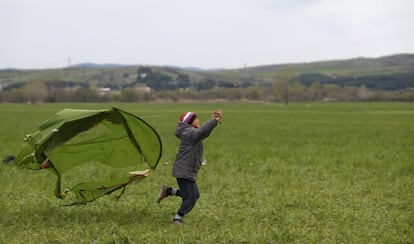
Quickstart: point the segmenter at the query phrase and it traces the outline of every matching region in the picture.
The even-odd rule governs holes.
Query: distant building
[[[101,87],[103,88],[99,88],[99,94],[102,95],[106,95],[110,93],[111,92],[111,88],[105,87]]]

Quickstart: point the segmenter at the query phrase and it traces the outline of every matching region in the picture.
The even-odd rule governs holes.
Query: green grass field
[[[106,108],[115,106],[141,116],[157,130],[162,138],[164,149],[163,156],[156,170],[146,179],[128,187],[123,197],[118,202],[114,195],[106,196],[86,205],[66,207],[53,194],[55,177],[47,172],[22,169],[12,165],[0,164],[0,243],[414,243],[414,103],[299,103],[286,106],[274,104],[47,104],[34,106],[18,104],[0,104],[0,158],[17,153],[25,134],[35,131],[39,124],[63,108]],[[204,143],[206,164],[200,171],[198,181],[201,197],[192,212],[186,216],[184,226],[173,226],[170,222],[180,203],[180,198],[167,198],[160,204],[155,203],[159,186],[165,183],[175,186],[175,179],[170,175],[178,143],[174,131],[179,115],[186,110],[195,111],[204,122],[215,107],[221,107],[224,115],[223,122]]]

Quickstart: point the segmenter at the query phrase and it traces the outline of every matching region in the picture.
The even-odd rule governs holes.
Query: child
[[[196,182],[198,172],[201,166],[203,153],[203,145],[202,140],[208,137],[212,131],[218,124],[221,121],[222,113],[221,109],[216,109],[212,114],[212,118],[205,123],[200,127],[200,120],[194,112],[186,112],[180,116],[180,121],[177,125],[175,135],[180,139],[180,143],[173,169],[173,176],[176,178],[179,189],[166,186],[162,186],[156,202],[159,203],[166,197],[172,195],[178,196],[182,198],[182,203],[173,220],[173,224],[179,225],[183,224],[183,217],[192,210],[195,205],[197,200],[200,196]]]

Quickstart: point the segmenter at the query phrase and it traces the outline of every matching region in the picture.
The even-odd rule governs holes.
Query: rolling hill
[[[204,70],[195,68],[184,68],[169,66],[145,66],[153,72],[174,80],[185,75],[191,82],[195,83],[210,80],[233,84],[264,85],[273,83],[275,77],[279,71],[289,69],[298,74],[298,81],[307,86],[313,82],[326,83],[333,83],[343,86],[357,86],[364,85],[371,88],[378,88],[390,90],[414,88],[414,54],[399,54],[375,58],[356,58],[344,60],[337,60],[303,63],[276,64],[235,69]],[[138,70],[144,66],[139,65],[100,64],[85,63],[72,66],[67,68],[55,69],[24,70],[16,69],[6,69],[0,70],[0,88],[6,89],[20,85],[33,80],[38,80],[48,82],[63,82],[98,87],[108,86],[121,89],[133,85],[137,82]]]

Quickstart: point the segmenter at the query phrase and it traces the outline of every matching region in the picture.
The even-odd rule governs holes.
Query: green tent
[[[52,171],[57,177],[55,196],[62,199],[66,192],[61,190],[62,180],[62,175],[76,167],[83,166],[92,163],[98,163],[111,168],[132,168],[137,171],[142,167],[155,169],[161,157],[162,149],[161,139],[155,129],[142,119],[132,114],[116,108],[101,110],[90,110],[64,109],[51,118],[41,124],[36,132],[27,135],[25,139],[29,146],[29,152],[22,156],[19,164],[32,169],[46,169]],[[148,175],[148,170],[140,171],[126,172],[125,176],[97,181],[80,182],[68,190],[75,193],[79,203],[84,203],[92,201],[101,196],[111,193],[122,188],[122,194],[127,185],[143,178]]]

